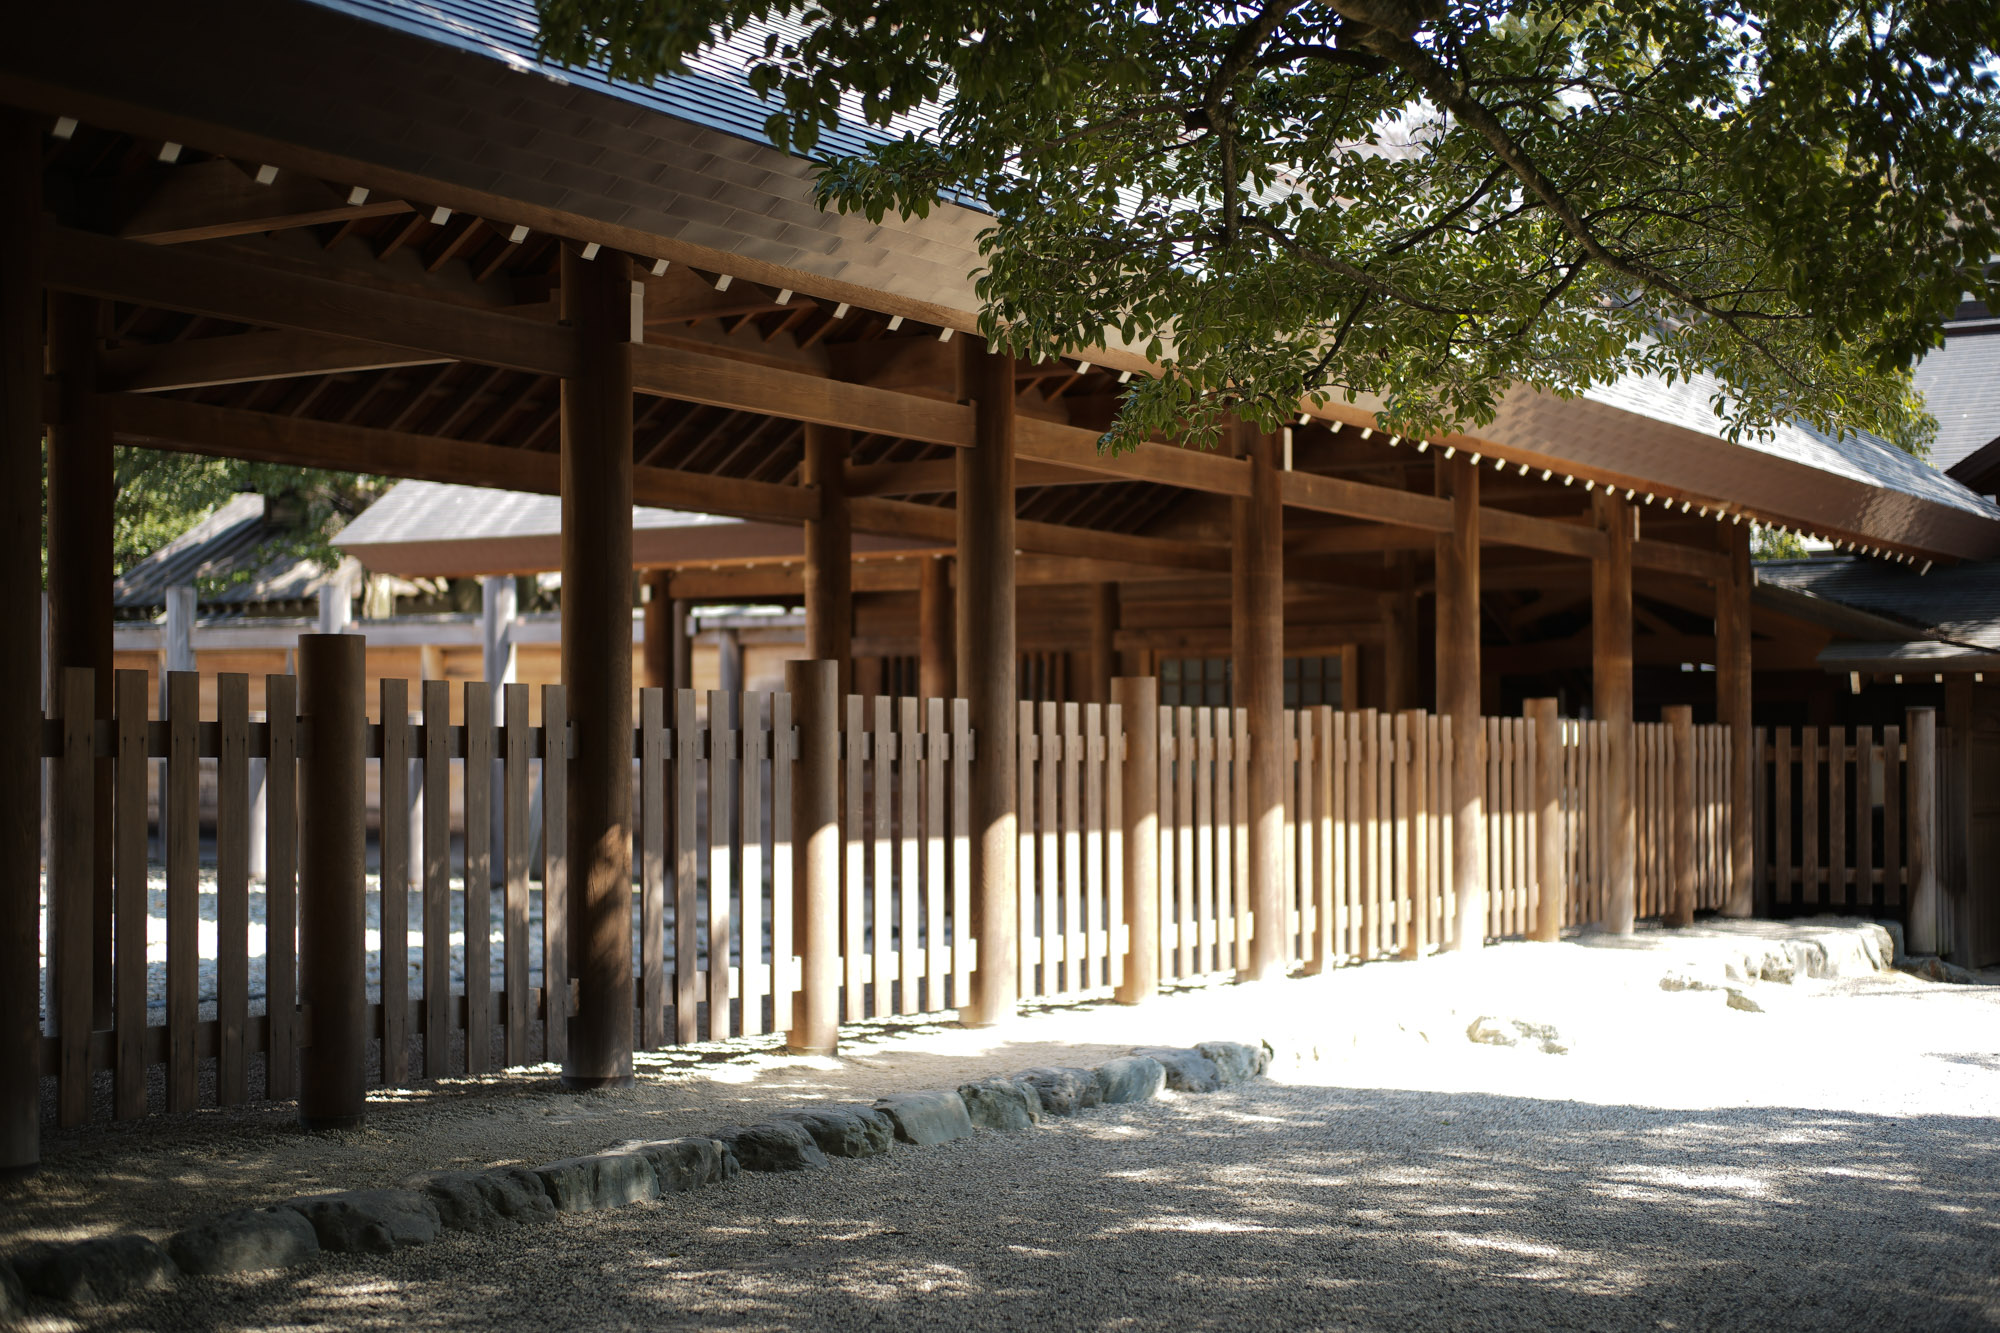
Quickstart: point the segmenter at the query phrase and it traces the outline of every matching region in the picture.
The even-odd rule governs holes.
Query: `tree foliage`
[[[538,0],[546,56],[644,81],[670,73],[713,40],[750,46],[751,83],[772,101],[772,139],[818,158],[821,204],[878,219],[970,196],[992,212],[977,284],[986,336],[1025,355],[1077,354],[1119,338],[1157,360],[1160,373],[1135,385],[1110,442],[1170,431],[1206,439],[1223,409],[1274,424],[1304,400],[1380,400],[1390,424],[1411,433],[1486,420],[1515,382],[1568,394],[1633,373],[1710,377],[1715,407],[1734,432],[1799,418],[1829,430],[1868,429],[1920,447],[1926,424],[1905,373],[1963,292],[1986,295],[2000,200],[2000,7],[1991,0],[1284,0],[1133,5],[1116,0],[810,0]],[[822,152],[829,131],[858,120],[877,130],[861,155]]]

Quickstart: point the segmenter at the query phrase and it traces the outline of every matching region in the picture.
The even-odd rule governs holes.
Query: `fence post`
[[[1123,867],[1122,904],[1129,940],[1123,980],[1115,996],[1120,1004],[1136,1004],[1157,995],[1159,982],[1158,792],[1157,781],[1159,746],[1156,678],[1148,677],[1115,677],[1111,683],[1111,699],[1120,709],[1127,746],[1121,779]]]
[[[364,1084],[367,1032],[365,994],[365,640],[357,634],[301,634],[298,652],[299,704],[305,753],[300,775],[299,871],[299,987],[303,1016],[299,1111],[301,1124],[310,1131],[356,1128],[364,1121]]]
[[[789,1051],[830,1055],[837,1049],[841,971],[839,933],[841,834],[839,823],[839,663],[831,660],[795,660],[785,663],[785,689],[791,694],[798,741],[792,775],[794,934],[802,961],[800,991],[787,1041]],[[966,922],[956,923],[961,942]]]
[[[1541,942],[1558,942],[1568,893],[1564,872],[1561,788],[1562,780],[1562,725],[1556,697],[1526,699],[1523,711],[1532,723],[1534,735],[1533,770],[1534,807],[1536,814],[1535,879],[1537,887],[1537,905],[1531,938]]]
[[[1936,710],[1932,708],[1907,709],[1908,791],[1905,815],[1908,843],[1907,874],[1910,887],[1905,945],[1910,954],[1936,954],[1941,948],[1937,854]]]
[[[1669,858],[1670,887],[1665,924],[1673,928],[1692,925],[1696,897],[1694,831],[1694,738],[1692,708],[1684,704],[1664,707],[1661,715],[1668,728],[1670,741],[1670,765],[1668,790],[1670,839]]]

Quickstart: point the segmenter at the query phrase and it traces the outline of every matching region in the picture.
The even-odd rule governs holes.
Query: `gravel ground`
[[[1662,975],[1698,973],[1763,926],[1645,935],[1635,944],[1504,945],[1474,957],[1349,969],[1326,978],[1186,992],[1134,1010],[1105,1006],[1047,1014],[1001,1029],[879,1028],[832,1061],[801,1062],[734,1044],[673,1056],[633,1092],[569,1098],[516,1078],[383,1100],[367,1132],[309,1140],[243,1112],[60,1143],[53,1169],[0,1206],[12,1237],[137,1226],[159,1235],[188,1215],[314,1188],[371,1184],[453,1161],[540,1161],[628,1137],[712,1127],[783,1105],[928,1085],[1065,1058],[1095,1059],[1136,1042],[1272,1036],[1286,1054],[1267,1080],[1218,1094],[1101,1110],[1017,1137],[992,1134],[788,1177],[754,1176],[689,1196],[490,1236],[457,1235],[389,1259],[328,1258],[284,1273],[201,1282],[85,1319],[85,1326],[201,1329],[515,1326],[528,1317],[544,1328],[711,1327],[1679,1327],[1745,1326],[1979,1328],[2000,1326],[2000,988],[1944,986],[1894,976],[1749,987],[1765,1013],[1729,1009],[1721,991],[1662,991]],[[1557,1027],[1569,1053],[1473,1045],[1464,1029],[1482,1014]]]

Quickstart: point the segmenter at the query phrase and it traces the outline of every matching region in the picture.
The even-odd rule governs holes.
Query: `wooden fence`
[[[1812,910],[1892,916],[1907,912],[1923,862],[1922,839],[1935,838],[1936,826],[1913,816],[1912,801],[1935,809],[1952,803],[1938,800],[1941,776],[1951,767],[1938,761],[1950,744],[1949,733],[1940,728],[1929,756],[1916,755],[1909,727],[1890,725],[1880,727],[1758,728],[1755,733],[1756,888],[1760,905],[1782,916]],[[1930,782],[1917,784],[1917,765],[1931,765]]]
[[[300,871],[304,780],[314,765],[293,676],[266,677],[267,722],[250,713],[248,676],[220,676],[209,721],[193,673],[169,676],[163,720],[151,717],[145,673],[118,672],[111,717],[93,718],[91,673],[65,671],[44,733],[56,800],[47,908],[49,990],[41,1068],[57,1080],[60,1123],[86,1119],[100,1088],[116,1118],[298,1094],[302,1027]],[[562,688],[382,680],[362,749],[379,793],[375,875],[366,907],[376,970],[364,1015],[370,1078],[385,1084],[564,1058],[572,992],[565,847],[566,786],[567,712]],[[1127,718],[1118,706],[1022,703],[1018,727],[1018,985],[1028,1000],[1098,995],[1120,985],[1132,949],[1156,950],[1162,979],[1187,982],[1245,969],[1255,922],[1248,892],[1250,735],[1244,710],[1179,706],[1149,710],[1158,741],[1158,883],[1128,886],[1125,838]],[[789,695],[644,691],[634,734],[634,1044],[640,1049],[787,1030],[803,979],[792,839],[793,762],[801,753]],[[1446,718],[1318,706],[1285,713],[1284,956],[1307,971],[1448,947],[1458,927],[1448,786],[1456,740]],[[849,696],[840,712],[839,1016],[846,1021],[944,1011],[963,1003],[975,965],[967,807],[975,749],[965,701]],[[1780,901],[1862,905],[1902,895],[1903,746],[1885,733],[1760,735],[1760,871]],[[1606,729],[1599,723],[1560,724],[1561,885],[1540,883],[1534,721],[1482,720],[1487,935],[1528,934],[1544,891],[1562,892],[1566,925],[1602,919],[1607,893]],[[1729,884],[1728,737],[1720,727],[1634,729],[1639,913],[1664,911],[1680,856],[1691,865],[1700,906],[1719,906]],[[267,872],[260,888],[249,873],[250,762],[267,762]],[[163,868],[149,867],[148,765],[161,765]],[[1128,891],[1157,894],[1158,936],[1135,939],[1125,917]],[[213,868],[204,884],[198,792],[205,775],[216,794]],[[94,827],[97,780],[110,774],[110,828]],[[111,897],[100,915],[94,883],[107,856]],[[463,838],[453,838],[453,786],[462,789]]]

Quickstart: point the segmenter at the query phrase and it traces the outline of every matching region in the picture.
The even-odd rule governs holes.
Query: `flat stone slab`
[[[740,1164],[727,1147],[713,1138],[696,1136],[654,1141],[627,1141],[614,1146],[614,1151],[637,1153],[646,1158],[655,1172],[657,1191],[661,1195],[684,1192],[732,1178],[740,1171]]]
[[[408,1189],[368,1189],[293,1199],[281,1205],[302,1215],[312,1226],[322,1250],[339,1253],[385,1253],[435,1240],[442,1227],[438,1208],[424,1192]]]
[[[1041,1115],[1040,1095],[1033,1089],[1004,1078],[996,1077],[962,1085],[958,1091],[972,1124],[977,1127],[1007,1132],[1029,1129],[1039,1122]]]
[[[1179,1091],[1195,1093],[1213,1092],[1222,1085],[1224,1076],[1213,1060],[1194,1048],[1173,1048],[1151,1047],[1135,1050],[1134,1054],[1154,1059],[1164,1068],[1167,1087]]]
[[[294,1208],[278,1206],[235,1211],[197,1223],[171,1236],[163,1248],[182,1273],[206,1276],[269,1270],[306,1262],[322,1250],[312,1223]]]
[[[1155,1099],[1166,1083],[1166,1069],[1159,1061],[1143,1054],[1115,1058],[1096,1068],[1101,1101],[1105,1104],[1117,1104]]]
[[[1097,1071],[1079,1067],[1043,1067],[1028,1070],[1014,1076],[1012,1081],[1035,1091],[1044,1115],[1068,1116],[1101,1104],[1103,1095]]]
[[[850,1105],[844,1106],[810,1107],[781,1112],[774,1119],[794,1121],[806,1129],[822,1152],[829,1156],[856,1158],[878,1155],[887,1152],[895,1136],[894,1124],[885,1113],[869,1106]]]
[[[954,1089],[895,1094],[878,1100],[874,1108],[887,1115],[894,1125],[895,1136],[898,1141],[920,1146],[933,1145],[972,1135],[973,1127],[964,1099]]]
[[[488,1230],[514,1223],[552,1219],[556,1209],[541,1179],[527,1168],[511,1166],[475,1172],[445,1171],[426,1173],[405,1182],[407,1187],[425,1193],[437,1208],[443,1228],[453,1230]]]
[[[646,1154],[630,1151],[613,1151],[551,1162],[533,1169],[556,1209],[563,1211],[587,1211],[619,1207],[657,1198],[659,1181]]]
[[[733,1127],[715,1132],[714,1139],[728,1146],[744,1170],[764,1172],[798,1171],[828,1165],[828,1159],[805,1126],[797,1121],[786,1119],[748,1126]]]
[[[174,1263],[162,1248],[144,1236],[125,1234],[67,1244],[39,1243],[11,1256],[10,1264],[24,1289],[34,1295],[81,1306],[119,1301],[134,1293],[165,1287],[178,1275]]]

